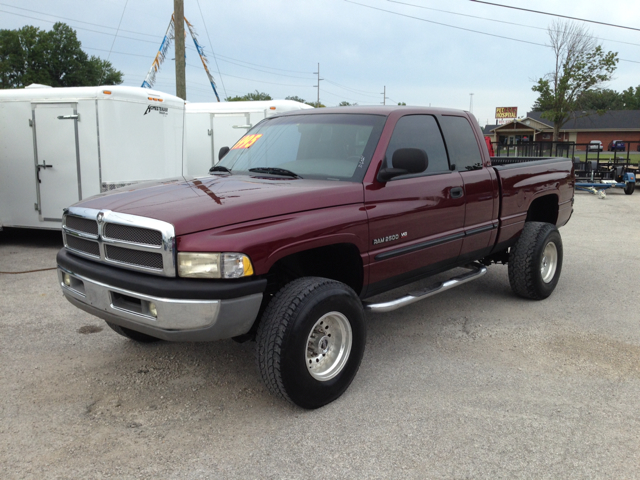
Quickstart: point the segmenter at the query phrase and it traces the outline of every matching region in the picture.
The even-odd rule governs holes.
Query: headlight
[[[188,278],[238,278],[253,275],[253,268],[250,260],[246,255],[238,253],[198,253],[178,252],[178,276]]]

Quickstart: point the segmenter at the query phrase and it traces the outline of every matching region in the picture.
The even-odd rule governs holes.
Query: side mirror
[[[221,160],[230,150],[231,149],[227,146],[223,146],[219,151],[218,158],[218,160]]]
[[[392,158],[392,168],[382,168],[378,173],[377,179],[381,182],[386,182],[397,176],[420,173],[425,171],[428,166],[428,156],[424,150],[416,148],[402,148],[395,151]]]

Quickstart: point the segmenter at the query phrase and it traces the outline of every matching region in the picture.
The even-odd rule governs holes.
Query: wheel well
[[[272,266],[267,274],[267,285],[260,310],[252,328],[248,333],[234,338],[237,342],[243,342],[255,338],[259,324],[268,305],[278,291],[285,285],[296,279],[304,277],[324,277],[344,283],[350,287],[359,295],[363,287],[363,263],[358,248],[352,244],[336,244],[320,247],[292,254],[279,260]]]
[[[268,274],[268,289],[277,291],[285,284],[297,278],[309,276],[323,277],[339,281],[346,284],[359,294],[363,285],[363,269],[362,260],[358,248],[352,244],[335,244],[295,253],[278,260],[271,268]]]
[[[557,223],[558,215],[558,199],[557,195],[548,195],[535,199],[531,204],[527,213],[526,222],[533,222],[531,221],[549,223],[554,225]]]

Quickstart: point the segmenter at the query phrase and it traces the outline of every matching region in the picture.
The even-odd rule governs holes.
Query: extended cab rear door
[[[389,141],[382,167],[390,166],[393,154],[397,148],[419,148],[424,150],[428,157],[428,167],[424,173],[396,177],[383,184],[376,184],[365,189],[365,206],[369,219],[369,287],[367,295],[407,283],[436,270],[442,270],[456,262],[463,242],[465,202],[463,181],[459,171],[451,171],[442,135],[435,116],[423,114],[401,116],[398,120]]]
[[[497,177],[492,168],[487,168],[484,161],[487,156],[482,154],[481,149],[486,147],[475,133],[474,128],[466,116],[442,115],[438,117],[443,132],[451,166],[460,174],[463,182],[465,203],[464,238],[459,261],[467,260],[472,261],[489,254],[496,240],[498,222],[499,194]]]

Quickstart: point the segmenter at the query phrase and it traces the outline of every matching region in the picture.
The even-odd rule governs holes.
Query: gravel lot
[[[553,296],[538,303],[517,298],[510,291],[506,267],[493,265],[481,280],[391,313],[368,315],[368,346],[357,378],[343,397],[320,410],[306,411],[272,398],[260,382],[253,358],[253,343],[218,342],[207,344],[137,344],[115,334],[100,320],[75,308],[62,297],[54,270],[0,277],[0,478],[168,478],[172,479],[227,478],[249,479],[314,478],[551,478],[640,478],[640,316],[637,312],[640,289],[640,191],[628,197],[619,189],[603,199],[577,192],[574,217],[562,230],[565,255],[561,280]],[[55,267],[55,255],[60,246],[59,232],[0,231],[0,272]]]

